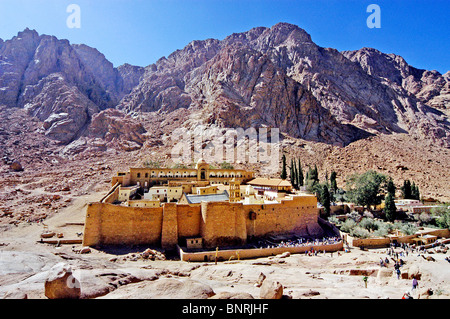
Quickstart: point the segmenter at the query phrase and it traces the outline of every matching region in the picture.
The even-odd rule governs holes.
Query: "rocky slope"
[[[0,104],[10,107],[23,107],[43,122],[43,133],[60,142],[66,144],[78,137],[90,122],[92,115],[104,109],[114,107],[117,103],[136,81],[135,77],[139,77],[139,71],[134,68],[130,70],[124,69],[125,73],[119,71],[98,51],[85,45],[72,45],[66,40],[60,40],[52,36],[40,35],[35,31],[26,29],[15,37],[2,43],[0,47]]]
[[[366,48],[356,51],[338,51],[317,46],[305,31],[291,24],[280,23],[270,28],[259,27],[246,32],[230,35],[221,41],[212,39],[196,41],[144,68],[124,64],[117,69],[98,51],[85,45],[72,45],[66,40],[61,40],[26,29],[15,37],[2,43],[0,47],[0,103],[10,107],[25,107],[30,113],[46,123],[43,127],[44,133],[66,145],[81,136],[95,114],[107,108],[115,107],[131,114],[156,111],[168,113],[181,108],[188,109],[200,123],[222,127],[276,127],[293,137],[343,146],[374,134],[407,133],[446,147],[450,145],[449,121],[446,114],[449,96],[449,77],[434,71],[419,70],[407,64],[402,57]]]
[[[177,108],[201,109],[201,118],[207,123],[233,127],[242,127],[265,125],[278,127],[284,132],[292,136],[332,144],[345,145],[373,134],[406,133],[449,147],[450,143],[448,117],[433,106],[446,110],[448,87],[446,78],[435,71],[416,70],[400,60],[394,64],[390,56],[381,53],[369,59],[362,59],[363,53],[355,54],[317,46],[306,32],[294,25],[280,23],[270,28],[256,28],[244,33],[234,34],[221,41],[214,40],[196,41],[147,67],[141,81],[120,103],[118,107],[130,111],[171,111]]]
[[[372,48],[364,48],[354,51],[345,51],[341,53],[352,61],[359,63],[364,70],[369,74],[387,82],[389,85],[404,89],[408,93],[415,96],[420,102],[441,110],[448,110],[450,106],[450,83],[449,72],[443,75],[434,70],[430,71],[415,68],[407,63],[403,57],[393,54],[386,54]]]

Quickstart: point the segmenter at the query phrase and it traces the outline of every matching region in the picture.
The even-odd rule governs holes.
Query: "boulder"
[[[263,299],[281,299],[283,295],[283,286],[278,281],[270,280],[266,279],[261,286],[260,291],[260,298]]]
[[[416,265],[411,265],[407,271],[406,270],[407,276],[406,280],[407,279],[411,279],[416,278],[418,280],[420,280],[422,275],[420,270],[418,266]]]
[[[215,293],[209,285],[190,279],[161,278],[153,281],[144,281],[138,284],[121,287],[101,298],[104,299],[137,299],[135,298],[144,299],[206,299],[215,295]]]
[[[86,254],[91,252],[91,251],[90,247],[82,247],[80,251],[78,252],[81,254]]]
[[[283,253],[278,255],[275,257],[282,258],[286,258],[290,256],[291,255],[290,252],[285,252]]]
[[[420,288],[418,292],[418,299],[429,299],[434,293],[432,289],[430,288]]]
[[[320,295],[320,292],[312,290],[311,288],[310,290],[302,294],[302,296],[309,297]]]
[[[79,299],[81,294],[81,290],[80,283],[73,275],[72,270],[70,266],[64,263],[59,263],[51,268],[48,276],[45,282],[45,296],[50,299]]]
[[[265,274],[261,272],[259,276],[255,285],[257,287],[261,287],[261,286],[266,278],[266,275]]]
[[[15,161],[10,165],[10,167],[11,169],[18,172],[21,171],[23,171],[24,170],[21,164],[19,163],[21,162]]]

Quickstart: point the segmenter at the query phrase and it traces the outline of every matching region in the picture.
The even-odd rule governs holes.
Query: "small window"
[[[140,178],[140,175],[142,174],[138,173],[137,174],[137,178]]]

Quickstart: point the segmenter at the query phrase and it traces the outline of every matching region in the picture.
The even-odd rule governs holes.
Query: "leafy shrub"
[[[368,218],[364,218],[360,221],[359,226],[369,231],[374,231],[378,229],[378,226],[374,219]]]
[[[417,231],[417,227],[414,225],[410,223],[404,223],[406,224],[402,224],[399,229],[400,229],[400,231],[407,235],[411,235],[415,233]]]
[[[339,219],[335,216],[330,216],[329,218],[328,216],[328,220],[330,223],[337,224],[335,225],[339,224]]]
[[[355,226],[350,232],[350,235],[354,237],[361,238],[367,238],[371,237],[371,236],[370,232],[366,229],[359,226]]]
[[[356,227],[357,223],[352,219],[348,219],[344,222],[343,222],[340,229],[341,229],[341,231],[350,233],[353,228]]]
[[[359,222],[361,219],[361,217],[358,212],[354,211],[351,212],[347,214],[346,213],[347,220],[350,219],[354,220],[355,222]]]

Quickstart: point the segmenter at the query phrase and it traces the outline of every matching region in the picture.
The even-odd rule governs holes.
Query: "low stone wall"
[[[419,237],[419,234],[415,234],[395,237],[391,238],[387,237],[371,238],[362,239],[353,237],[347,234],[346,239],[350,246],[359,247],[363,246],[369,248],[373,248],[388,247],[391,242],[391,240],[395,240],[399,243],[410,243],[408,244],[414,243],[413,238]],[[438,237],[446,238],[450,237],[450,230],[446,229],[435,229],[433,230],[422,231],[422,235],[428,234],[430,235],[434,235]]]
[[[326,245],[314,245],[295,247],[287,247],[265,248],[243,249],[219,250],[217,253],[218,260],[226,260],[247,259],[271,256],[281,254],[285,252],[289,252],[293,254],[298,253],[303,253],[310,250],[312,248],[316,251],[324,251],[328,252],[343,251],[343,241],[339,243]],[[210,261],[214,261],[216,257],[216,251],[188,252],[183,251],[181,247],[178,247],[180,258],[183,261],[199,262]]]
[[[386,238],[382,237],[378,238],[372,238],[362,239],[353,237],[349,235],[347,235],[347,242],[348,242],[350,246],[357,247],[363,247],[361,246],[373,248],[388,247],[390,243],[390,238]]]

